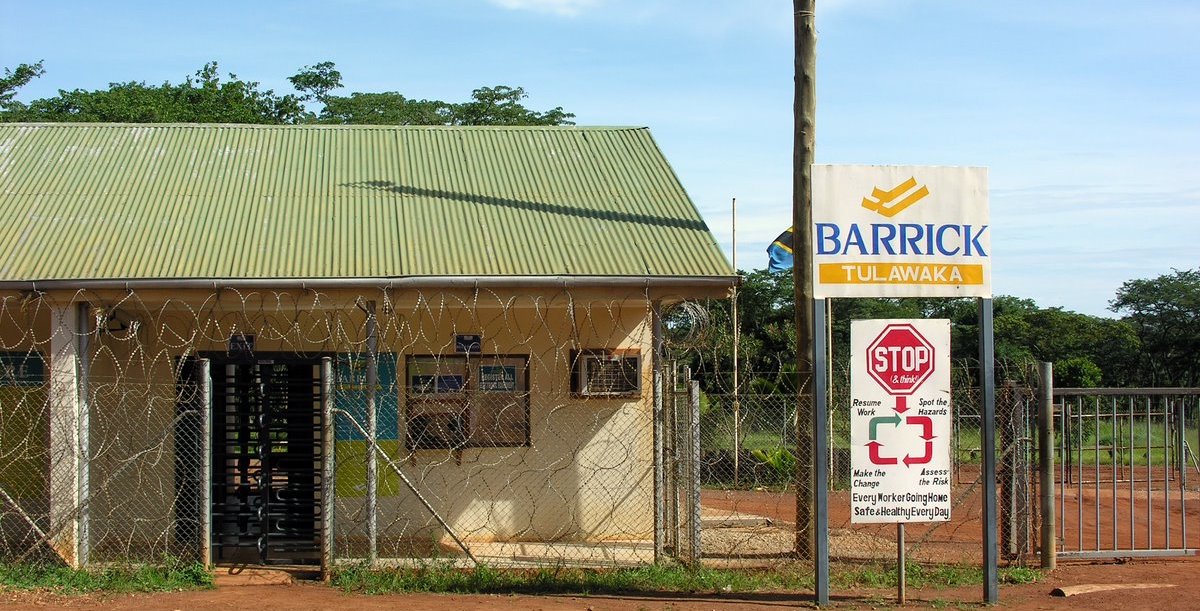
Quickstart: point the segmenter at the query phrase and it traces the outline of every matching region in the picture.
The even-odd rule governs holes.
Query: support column
[[[334,479],[335,475],[335,460],[334,455],[335,429],[333,407],[333,365],[331,357],[322,357],[321,362],[321,380],[322,444],[321,456],[323,465],[321,499],[322,503],[321,520],[321,566],[322,578],[327,581],[331,578],[331,571],[333,564],[334,513],[335,491]],[[370,454],[375,454],[373,449]]]
[[[652,306],[652,323],[653,413],[654,489],[654,560],[656,564],[662,562],[665,556],[665,518],[666,496],[663,408],[663,334],[660,302],[655,301]]]
[[[1040,550],[1041,568],[1051,570],[1056,568],[1056,521],[1054,459],[1053,363],[1041,361],[1038,365],[1039,377],[1038,399],[1039,409],[1039,429],[1038,434],[1040,499],[1039,508],[1041,513]]]
[[[51,311],[48,406],[49,410],[49,465],[48,474],[50,537],[49,544],[68,565],[77,568],[80,564],[78,544],[80,540],[79,515],[81,486],[80,481],[81,454],[80,447],[81,402],[80,389],[80,368],[81,360],[80,331],[82,323],[81,309],[74,304],[53,307]]]
[[[366,331],[367,335],[366,373],[367,429],[368,442],[367,469],[367,506],[368,554],[369,562],[374,565],[378,558],[378,427],[377,400],[378,373],[377,350],[377,331],[376,302],[370,300],[367,305]]]
[[[201,453],[200,504],[200,526],[199,530],[201,562],[205,568],[212,568],[212,430],[213,424],[211,362],[206,357],[195,361],[195,374],[198,384],[201,433],[200,445]]]

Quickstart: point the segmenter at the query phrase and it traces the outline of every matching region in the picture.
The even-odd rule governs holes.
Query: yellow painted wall
[[[86,297],[100,310],[115,313],[129,328],[96,334],[91,356],[93,531],[109,523],[118,548],[131,538],[152,541],[170,536],[171,506],[176,494],[174,437],[166,433],[175,418],[175,363],[179,357],[205,351],[224,351],[231,333],[253,333],[258,352],[324,353],[365,352],[365,303],[374,300],[379,320],[379,352],[396,354],[399,384],[393,389],[403,415],[404,355],[454,353],[455,334],[482,334],[484,353],[529,355],[530,397],[530,447],[407,450],[401,429],[380,445],[459,535],[470,540],[568,541],[649,540],[654,530],[650,303],[643,292],[618,290],[572,291],[540,290],[527,292],[347,291],[162,291],[90,293]],[[574,349],[638,348],[642,357],[642,390],[639,398],[579,398],[570,393],[571,356]],[[381,555],[400,555],[413,539],[439,540],[445,535],[384,459],[380,461],[379,533]],[[353,496],[353,487],[340,484],[335,519],[341,556],[365,554],[365,496]],[[365,481],[365,447],[343,442],[338,447],[338,479]]]

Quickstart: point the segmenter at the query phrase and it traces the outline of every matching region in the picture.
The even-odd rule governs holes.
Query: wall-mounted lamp
[[[112,335],[129,335],[137,332],[138,322],[131,316],[118,310],[109,310],[97,309],[95,314],[96,322],[96,328],[100,333]]]

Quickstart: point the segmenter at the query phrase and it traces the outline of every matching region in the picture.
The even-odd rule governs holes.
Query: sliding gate
[[[1057,462],[1055,476],[1058,481],[1057,510],[1059,557],[1090,558],[1186,555],[1200,554],[1200,464],[1196,463],[1197,423],[1200,389],[1151,388],[1143,389],[1063,389],[1055,389]]]
[[[211,366],[213,414],[212,433],[212,554],[216,563],[285,564],[319,564],[321,555],[322,467],[322,389],[319,359],[257,353],[252,358],[236,359],[214,355]]]

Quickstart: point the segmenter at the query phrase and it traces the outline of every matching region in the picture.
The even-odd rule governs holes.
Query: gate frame
[[[1191,452],[1187,445],[1187,423],[1185,406],[1180,407],[1174,431],[1167,427],[1169,439],[1165,439],[1167,456],[1161,463],[1168,479],[1172,470],[1178,471],[1182,522],[1182,546],[1177,548],[1170,547],[1168,529],[1165,537],[1166,547],[1156,548],[1152,546],[1153,538],[1149,540],[1151,546],[1138,549],[1121,549],[1114,545],[1110,550],[1064,550],[1059,546],[1053,549],[1054,559],[1106,559],[1136,557],[1179,557],[1200,555],[1200,547],[1188,547],[1187,531],[1186,482],[1187,457]],[[1200,404],[1200,388],[1084,388],[1072,387],[1054,388],[1052,372],[1043,385],[1050,390],[1047,408],[1044,404],[1042,409],[1053,414],[1052,420],[1041,423],[1039,440],[1049,432],[1049,439],[1053,440],[1053,420],[1061,421],[1062,444],[1052,443],[1049,469],[1059,468],[1065,472],[1067,456],[1059,456],[1071,452],[1064,446],[1071,430],[1063,397],[1196,397]],[[1046,504],[1044,489],[1041,513],[1043,528],[1048,523],[1053,530],[1057,511],[1066,509],[1055,505],[1053,476],[1050,490],[1051,501]],[[1171,487],[1165,486],[1162,492],[1168,519],[1166,529],[1170,528],[1169,517]],[[1058,522],[1059,532],[1050,534],[1051,539],[1065,532],[1066,525],[1064,520]],[[1043,566],[1047,564],[1045,536],[1043,531],[1042,560]],[[1065,495],[1066,483],[1062,482],[1058,485],[1060,496]],[[1043,464],[1039,469],[1044,473],[1047,466]],[[1082,523],[1080,526],[1080,541],[1082,541]],[[1167,420],[1166,410],[1161,415]],[[1175,455],[1169,455],[1173,448]]]
[[[326,364],[331,361],[331,354],[325,352],[305,354],[271,351],[257,351],[241,356],[233,356],[223,351],[202,351],[197,354],[196,362],[205,376],[201,380],[204,408],[207,413],[203,415],[203,437],[205,485],[201,497],[205,505],[202,511],[200,528],[202,561],[210,568],[216,566],[213,556],[214,548],[213,506],[214,468],[213,453],[216,447],[213,440],[216,418],[220,412],[216,407],[212,381],[213,364],[222,369],[229,364],[262,364],[260,360],[273,360],[277,358],[298,363],[306,361],[316,372],[312,385],[321,393],[319,405],[312,415],[322,417],[321,440],[313,446],[313,460],[321,460],[321,467],[314,472],[321,483],[315,490],[321,494],[320,500],[313,504],[317,519],[314,530],[320,541],[315,541],[316,563],[323,575],[327,575],[326,548],[332,552],[331,541],[326,538],[326,528],[333,525],[326,519],[325,509],[333,504],[325,496],[327,489],[325,474],[332,470],[332,455],[323,451],[333,440],[325,438],[325,433],[332,429],[332,421],[327,419],[326,403],[332,403],[332,365],[328,367],[328,378]],[[251,566],[264,566],[298,564],[293,560],[282,563],[260,562]]]

